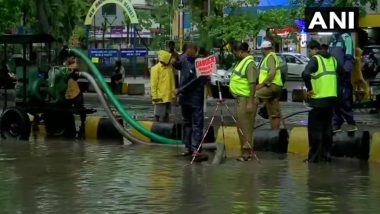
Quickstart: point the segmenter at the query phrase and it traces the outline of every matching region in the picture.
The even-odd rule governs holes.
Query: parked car
[[[280,53],[280,54],[285,60],[288,66],[288,77],[291,78],[300,78],[302,77],[302,73],[310,59],[309,58],[298,53],[288,52],[282,52],[284,53]]]
[[[376,77],[380,72],[380,45],[372,45],[370,46],[366,46],[363,48],[362,61],[362,69],[363,75],[365,79],[372,79]]]
[[[211,75],[211,84],[213,85],[217,85],[218,81],[219,82],[221,86],[228,86],[229,84],[230,79],[234,66],[233,66],[227,70],[223,69],[218,63],[217,68],[217,72]]]

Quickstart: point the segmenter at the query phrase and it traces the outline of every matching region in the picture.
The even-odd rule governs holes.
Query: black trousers
[[[322,158],[329,156],[333,141],[332,119],[333,117],[333,107],[329,108],[314,108],[309,112],[308,119],[308,128],[309,150],[309,161],[317,161]]]
[[[356,123],[354,119],[353,108],[352,110],[353,102],[353,91],[352,87],[351,82],[340,83],[342,85],[339,89],[339,102],[336,107],[335,105],[333,120],[333,125],[335,129],[340,129],[345,120],[349,125],[356,125]]]
[[[84,108],[84,98],[82,93],[79,94],[79,95],[72,99],[68,100],[66,100],[67,105],[70,107],[78,108],[79,109]],[[86,114],[84,112],[80,114],[81,124],[81,128],[84,128],[86,118]]]
[[[182,114],[183,120],[183,140],[185,144],[185,146],[189,152],[196,152],[201,142],[203,136],[204,120],[204,115],[203,106],[196,106],[198,107],[187,105],[181,105]],[[200,148],[199,153],[201,150]]]

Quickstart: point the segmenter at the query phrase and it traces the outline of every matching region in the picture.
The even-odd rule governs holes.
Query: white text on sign
[[[305,9],[305,14],[306,28],[305,30],[309,32],[333,32],[348,31],[346,32],[355,31],[358,27],[359,12],[358,8],[354,7],[339,8],[335,7],[327,7],[315,8],[311,7]]]

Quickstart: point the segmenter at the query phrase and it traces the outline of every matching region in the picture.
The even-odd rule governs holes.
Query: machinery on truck
[[[0,35],[0,44],[4,49],[4,57],[8,64],[11,71],[16,77],[14,106],[8,106],[8,100],[4,98],[4,104],[2,113],[0,117],[0,130],[2,139],[18,139],[25,140],[29,139],[31,133],[32,127],[37,127],[43,121],[47,135],[59,135],[71,138],[74,138],[77,134],[74,115],[79,114],[90,114],[96,111],[92,109],[78,108],[72,107],[66,104],[65,96],[68,80],[72,71],[66,67],[52,63],[51,56],[52,58],[51,46],[55,39],[49,35],[44,34],[42,35]],[[32,58],[35,46],[45,50],[45,55],[48,59],[45,65],[37,64]],[[22,51],[22,60],[14,61],[14,59],[7,60],[7,49],[11,46],[16,46]]]

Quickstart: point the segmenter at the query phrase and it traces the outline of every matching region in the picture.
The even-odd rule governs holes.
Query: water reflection
[[[44,142],[35,141],[31,143],[14,143],[0,144],[0,199],[1,213],[145,213],[179,213],[183,214],[204,213],[218,214],[233,213],[375,213],[380,206],[378,202],[380,198],[380,173],[376,164],[361,164],[356,161],[338,160],[331,164],[319,164],[309,165],[302,162],[302,157],[290,155],[286,158],[272,154],[259,154],[263,164],[254,161],[242,163],[231,160],[220,166],[212,166],[205,164],[188,165],[189,161],[178,157],[178,150],[174,148],[165,148],[141,146],[127,146],[54,141]]]
[[[2,145],[0,153],[4,156],[14,160],[3,165],[0,180],[2,184],[1,189],[0,200],[3,202],[2,211],[12,213],[18,212],[25,213],[38,213],[44,210],[64,210],[67,204],[73,207],[79,207],[75,200],[79,194],[76,188],[72,188],[72,183],[75,183],[76,177],[80,172],[84,155],[84,151],[79,144],[68,143],[66,144],[53,143],[41,144],[34,142],[30,143],[15,143],[7,145]],[[9,163],[12,167],[6,167]]]

